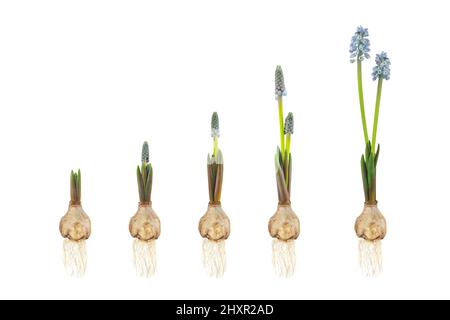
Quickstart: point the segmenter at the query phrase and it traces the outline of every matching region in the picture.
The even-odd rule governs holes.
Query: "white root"
[[[378,275],[382,272],[382,247],[381,240],[377,240],[371,241],[363,239],[360,239],[359,244],[359,263],[362,271],[364,275],[370,277],[374,277]]]
[[[203,248],[202,252],[203,264],[209,276],[218,278],[223,276],[226,268],[226,257],[225,240],[214,241],[205,239],[204,238],[202,248]]]
[[[137,276],[148,278],[152,276],[155,272],[156,268],[156,240],[144,241],[138,239],[134,239],[133,244],[133,258]]]
[[[272,244],[272,261],[275,272],[280,276],[285,277],[289,277],[293,275],[295,271],[296,263],[295,240],[290,240],[286,241],[277,239],[274,238]]]
[[[74,241],[68,239],[64,239],[63,244],[63,254],[64,264],[66,271],[68,275],[77,277],[81,277],[85,274],[87,263],[86,243],[85,240]]]

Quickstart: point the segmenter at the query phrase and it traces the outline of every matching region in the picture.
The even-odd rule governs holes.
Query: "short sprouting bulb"
[[[292,135],[294,131],[294,120],[292,112],[289,112],[285,120],[284,130],[284,134],[290,134]]]
[[[148,143],[146,140],[143,144],[142,149],[142,162],[145,163],[149,163],[149,148]]]
[[[211,119],[211,136],[214,137],[218,137],[220,136],[219,123],[219,118],[217,112],[214,112]]]
[[[368,38],[369,34],[368,29],[361,26],[359,26],[354,34],[351,39],[350,50],[349,49],[350,55],[350,62],[355,62],[357,58],[359,61],[363,61],[365,57],[367,59],[371,56],[369,55],[370,49],[370,42]]]
[[[381,79],[389,80],[390,78],[390,60],[387,56],[387,52],[382,52],[379,54],[377,54],[375,59],[376,65],[373,69],[372,75],[372,79],[374,80]]]
[[[280,65],[279,64],[276,68],[275,75],[275,95],[278,97],[282,96],[286,96],[287,94],[285,86],[284,77],[282,69]]]

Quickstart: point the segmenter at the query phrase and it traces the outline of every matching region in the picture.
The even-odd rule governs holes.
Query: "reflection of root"
[[[280,276],[285,277],[289,277],[293,275],[295,270],[296,262],[295,244],[295,240],[281,241],[283,240],[273,239],[272,248],[272,261],[275,272]]]
[[[203,241],[203,264],[209,276],[214,277],[219,277],[223,276],[225,270],[226,264],[226,259],[225,240],[214,241],[205,239]]]
[[[360,239],[359,246],[359,263],[364,274],[371,277],[376,276],[382,271],[382,255],[381,240],[368,241],[364,239]]]
[[[143,241],[138,239],[134,239],[133,246],[134,263],[136,270],[137,275],[141,277],[151,277],[155,273],[156,267],[156,245],[155,240]]]
[[[79,277],[83,276],[85,274],[87,262],[86,245],[85,240],[75,241],[67,239],[64,239],[63,245],[64,257],[64,263],[66,271],[69,275]]]

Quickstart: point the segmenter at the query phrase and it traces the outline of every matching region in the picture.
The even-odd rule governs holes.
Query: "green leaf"
[[[285,182],[285,178],[282,170],[277,170],[276,175],[277,180],[277,184],[279,191],[279,202],[282,204],[287,204],[290,198],[286,186]]]
[[[213,165],[208,163],[207,165],[207,169],[208,185],[209,196],[210,202],[213,202],[213,198],[212,175],[212,169],[211,166]]]
[[[141,171],[139,166],[137,166],[137,178],[139,194],[140,201],[143,202],[145,201],[144,192],[144,185],[143,183]]]
[[[370,190],[372,186],[372,182],[374,173],[374,159],[373,154],[370,154],[366,163],[367,171],[367,177],[369,190]]]
[[[363,186],[365,198],[366,202],[369,198],[369,192],[367,176],[367,169],[366,164],[364,160],[364,155],[362,155],[361,158],[361,171],[363,183]]]
[[[376,203],[376,168],[375,166],[372,179],[372,183],[369,196],[369,201],[373,203]]]
[[[281,170],[280,162],[279,158],[280,152],[279,148],[277,146],[277,150],[275,156],[275,165],[276,173]]]
[[[290,152],[289,156],[288,173],[288,183],[287,187],[289,194],[291,193],[291,189],[292,173],[292,157]]]
[[[217,164],[217,168],[216,181],[214,188],[214,202],[219,203],[220,203],[221,197],[222,188],[223,174],[223,164]]]
[[[152,186],[152,173],[151,166],[149,165],[145,167],[148,172],[147,175],[147,179],[144,187],[145,189],[144,195],[145,197],[145,201],[150,201],[150,197]]]
[[[369,140],[366,145],[365,154],[365,160],[367,163],[370,154],[371,152],[371,143]]]
[[[76,189],[75,178],[73,170],[71,170],[70,179],[70,189],[71,201],[76,201]]]
[[[375,162],[374,160],[375,164],[375,168],[377,165],[378,160],[380,149],[380,144],[378,144],[376,153],[375,158]]]
[[[81,172],[79,168],[77,178],[77,201],[81,201]]]
[[[284,163],[282,154],[279,148],[278,149],[278,157],[279,165],[282,171],[283,170],[284,172]],[[284,177],[284,173],[283,171],[283,175]]]
[[[150,169],[149,176],[150,174],[149,182],[150,180],[149,196],[149,200],[151,200],[152,189],[153,183],[153,168],[150,164]]]
[[[143,161],[141,168],[142,179],[144,188],[145,191],[146,180],[147,182],[147,164],[144,162]],[[144,195],[145,197],[145,192]]]

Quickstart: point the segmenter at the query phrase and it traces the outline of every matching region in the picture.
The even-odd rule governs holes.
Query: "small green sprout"
[[[70,191],[71,199],[70,204],[73,205],[79,205],[81,202],[81,175],[80,168],[77,172],[71,171],[70,182]]]

